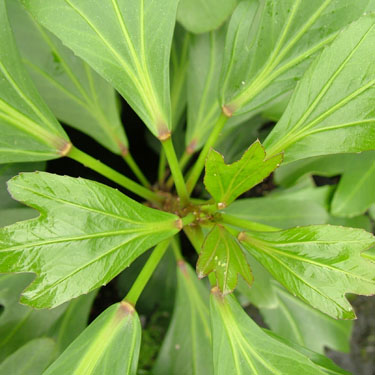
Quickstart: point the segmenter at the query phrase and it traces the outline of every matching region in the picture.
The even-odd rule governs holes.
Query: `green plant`
[[[263,0],[221,1],[183,0],[174,0],[0,0],[0,178],[4,181],[22,171],[7,183],[12,198],[32,208],[23,208],[1,191],[0,272],[13,274],[0,276],[0,301],[4,308],[0,320],[1,373],[26,374],[22,359],[30,374],[136,374],[141,343],[141,324],[135,308],[146,285],[166,286],[169,275],[177,278],[175,307],[171,323],[151,372],[155,374],[347,374],[322,355],[325,346],[346,351],[354,312],[345,294],[375,294],[375,254],[370,249],[375,243],[367,211],[375,202],[375,31],[374,2],[367,0]],[[160,143],[158,181],[151,185],[131,155],[114,88],[125,99]],[[113,279],[149,249],[153,249],[123,301],[113,304],[85,329],[95,290]],[[58,120],[91,136],[109,150],[123,157],[139,182],[132,180],[74,146]],[[70,157],[141,198],[139,203],[119,191],[94,181],[34,171],[45,168],[43,161]],[[242,196],[273,173],[278,187],[265,197],[251,198]],[[179,235],[184,232],[199,256],[195,272],[183,256]],[[256,304],[272,331],[264,330],[253,322],[238,302]],[[343,176],[338,187],[316,187],[310,175]],[[208,276],[212,293],[198,277]],[[277,121],[271,131],[263,124]],[[175,262],[167,260],[169,252],[175,255]],[[204,189],[199,181],[204,168]],[[183,138],[184,146],[174,147]]]

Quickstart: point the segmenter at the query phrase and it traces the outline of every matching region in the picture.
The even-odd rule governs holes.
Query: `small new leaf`
[[[282,284],[293,294],[299,297],[305,302],[336,319],[355,319],[355,314],[345,295],[349,293],[364,295],[371,295],[375,293],[375,265],[361,256],[361,252],[375,244],[375,239],[373,235],[363,230],[329,225],[316,225],[305,227],[299,227],[281,231],[264,233],[260,232],[240,233],[239,239],[255,258]]]
[[[39,275],[23,295],[22,302],[39,308],[52,307],[92,290],[108,282],[148,249],[178,232],[180,221],[177,216],[146,207],[128,198],[117,190],[92,181],[59,176],[42,172],[21,174],[8,182],[9,190],[14,198],[41,211],[41,216],[37,219],[22,222],[0,229],[0,272],[33,272]]]
[[[105,374],[120,375],[135,375],[137,368],[141,337],[141,325],[137,314],[132,306],[127,303],[122,302],[113,305],[103,312],[63,353],[42,375],[63,375],[70,374],[101,375]]]
[[[236,239],[221,225],[216,225],[208,234],[204,242],[202,250],[197,265],[197,271],[200,278],[205,276],[214,271],[216,275],[217,284],[220,290],[224,295],[232,292],[236,287],[238,280],[238,275],[241,275],[246,282],[251,285],[253,281],[253,276],[245,256]]]
[[[261,182],[273,172],[280,164],[283,158],[282,154],[276,155],[270,159],[266,159],[266,154],[264,149],[260,142],[256,140],[248,149],[239,161],[229,165],[225,164],[223,156],[214,150],[211,150],[206,161],[206,172],[204,182],[207,190],[221,207],[226,207],[231,203],[239,196]]]

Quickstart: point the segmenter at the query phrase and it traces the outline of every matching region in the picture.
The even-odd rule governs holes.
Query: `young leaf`
[[[0,374],[7,375],[41,375],[43,372],[53,360],[55,356],[55,344],[53,340],[48,338],[40,338],[31,341],[23,346],[10,356],[5,359],[0,365]]]
[[[5,308],[0,317],[0,363],[7,357],[29,341],[46,334],[51,327],[63,313],[65,310],[66,306],[62,306],[56,309],[50,310],[35,310],[28,306],[23,305],[19,303],[20,294],[34,278],[31,274],[10,274],[6,275],[0,275],[0,304]]]
[[[86,133],[111,151],[118,154],[127,152],[128,144],[121,122],[115,92],[111,86],[70,50],[63,45],[57,38],[37,23],[23,8],[18,0],[9,0],[7,2],[11,24],[24,61],[40,93],[57,118],[63,122]]]
[[[220,86],[221,90],[221,103],[226,109],[229,114],[233,113],[237,115],[262,109],[268,103],[293,89],[311,62],[311,58],[320,50],[334,39],[340,29],[357,19],[362,15],[366,8],[369,0],[361,0],[357,1],[347,0],[336,1],[332,0],[317,1],[305,0],[265,0],[260,2],[252,1],[241,1],[231,19],[228,31]]]
[[[361,256],[361,252],[375,244],[374,236],[364,230],[326,225],[299,227],[277,232],[263,232],[242,233],[238,236],[242,243],[261,264],[282,284],[293,294],[299,297],[305,302],[336,319],[355,319],[355,314],[345,295],[349,293],[368,295],[375,293],[375,265],[367,261]]]
[[[206,171],[204,179],[204,183],[208,192],[212,195],[216,202],[224,208],[235,200],[239,196],[261,182],[267,177],[279,166],[282,161],[282,154],[276,155],[270,159],[266,159],[266,154],[263,147],[258,140],[249,147],[240,160],[230,165],[225,164],[223,156],[211,149],[206,161]]]
[[[197,267],[198,276],[201,278],[214,271],[216,276],[217,284],[220,290],[224,294],[231,293],[236,287],[239,274],[250,286],[253,281],[253,276],[244,254],[236,239],[221,225],[215,225],[206,237],[198,260]]]
[[[42,375],[65,375],[70,374],[101,375],[105,374],[120,375],[136,375],[141,337],[141,325],[137,314],[132,306],[124,302],[113,305],[104,311],[64,352]]]
[[[0,230],[0,272],[33,272],[38,275],[35,281],[22,296],[22,302],[39,308],[55,306],[107,283],[141,254],[159,242],[176,234],[180,228],[180,221],[177,216],[152,209],[133,201],[118,191],[101,184],[92,181],[59,176],[42,172],[22,174],[9,181],[9,190],[14,198],[40,211],[41,215],[38,219],[18,223]]]
[[[211,322],[213,333],[213,350],[215,375],[224,375],[228,374],[245,375],[273,375],[280,374],[297,375],[301,374],[308,375],[323,375],[324,373],[305,356],[284,344],[270,337],[260,328],[252,320],[244,311],[233,296],[222,297],[218,291],[214,292],[211,296]]]
[[[62,128],[39,95],[22,64],[8,21],[4,0],[0,4],[0,47],[0,82],[0,163],[24,162],[54,159],[66,155],[71,146],[67,136]]]
[[[55,34],[70,48],[113,85],[133,108],[154,135],[160,138],[166,137],[171,131],[170,95],[169,78],[169,60],[178,0],[149,1],[139,0],[97,0],[89,2],[85,0],[51,0],[47,2],[43,0],[21,0],[25,6],[40,23]]]
[[[218,28],[231,14],[236,5],[236,0],[181,0],[178,7],[177,19],[187,30],[193,33],[205,33]]]
[[[370,15],[362,17],[340,33],[330,47],[325,49],[314,61],[298,85],[284,114],[276,126],[267,138],[264,144],[269,155],[286,150],[285,159],[288,162],[309,157],[328,154],[357,152],[374,149],[375,139],[375,95],[375,67],[372,62],[375,58],[375,50],[373,46],[375,42],[375,15]]]
[[[203,283],[198,280],[195,272],[188,264],[183,261],[179,263],[177,271],[177,293],[174,312],[167,334],[165,338],[154,368],[152,372],[155,375],[177,374],[181,375],[204,374],[210,375],[213,374],[212,362],[211,333],[209,318],[208,298],[209,294]]]
[[[219,78],[224,47],[226,28],[225,26],[217,30],[206,34],[193,36],[190,47],[189,58],[188,83],[188,107],[187,122],[186,145],[188,151],[192,153],[203,146],[221,112],[218,95],[219,83]]]
[[[349,346],[352,329],[352,321],[339,321],[319,312],[290,294],[276,282],[272,282],[270,287],[274,290],[277,297],[277,305],[273,308],[261,308],[260,311],[266,324],[274,332],[290,340],[315,352],[323,354],[326,347],[340,351],[348,352],[350,348]]]
[[[331,211],[333,215],[338,216],[350,217],[357,216],[364,213],[375,201],[375,152],[366,152],[360,155],[353,155],[350,161],[345,167],[345,171],[340,180],[339,184],[332,201]]]

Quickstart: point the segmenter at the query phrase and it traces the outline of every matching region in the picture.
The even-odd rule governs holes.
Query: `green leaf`
[[[222,225],[215,225],[206,237],[197,264],[197,272],[200,279],[212,272],[215,272],[217,285],[223,294],[231,293],[236,287],[239,274],[250,286],[253,281],[253,276],[244,254],[236,239]]]
[[[327,224],[346,226],[346,227],[359,228],[363,229],[369,232],[372,232],[373,228],[370,218],[366,215],[360,215],[362,216],[358,216],[350,218],[343,218],[331,216]]]
[[[221,112],[218,94],[219,86],[219,78],[221,69],[226,30],[226,26],[222,26],[219,30],[204,34],[192,36],[190,47],[189,56],[188,85],[188,105],[187,122],[186,145],[187,149],[192,153],[203,146],[213,128],[214,125]],[[218,9],[216,4],[213,9]]]
[[[180,0],[177,16],[177,20],[189,31],[193,33],[205,33],[218,28],[230,15],[234,9],[237,3],[237,0]]]
[[[87,326],[93,302],[97,294],[97,290],[79,297],[70,301],[68,307],[64,313],[54,325],[49,332],[49,336],[53,337],[56,341],[56,351],[60,353],[64,351],[77,337]]]
[[[367,261],[361,256],[361,252],[371,247],[375,242],[374,236],[365,230],[326,225],[316,225],[318,226],[299,227],[277,232],[263,232],[241,233],[239,238],[245,248],[271,273],[273,277],[286,287],[290,292],[317,309],[335,318],[344,319],[355,319],[355,314],[350,304],[344,296],[348,293],[370,295],[375,293],[375,265]]]
[[[101,375],[105,374],[120,375],[135,375],[137,368],[141,337],[141,325],[137,314],[132,306],[124,302],[113,305],[104,311],[65,351],[42,375],[79,375],[83,374],[88,375]]]
[[[20,221],[32,219],[38,216],[38,212],[32,209],[28,208],[12,208],[8,209],[1,209],[0,223],[0,227],[8,226],[17,222]]]
[[[56,309],[50,310],[35,310],[30,307],[23,305],[19,303],[20,294],[29,284],[33,278],[31,274],[8,274],[6,275],[0,275],[0,305],[4,306],[4,310],[0,316],[0,362],[29,341],[46,334],[51,327],[65,310],[66,306],[62,306]]]
[[[177,293],[174,312],[168,331],[163,343],[152,373],[156,375],[177,374],[181,375],[202,374],[209,375],[213,374],[212,361],[211,336],[208,302],[209,294],[203,283],[197,279],[196,273],[186,262],[180,261],[177,270]]]
[[[172,236],[178,232],[180,227],[180,219],[176,216],[146,207],[128,198],[118,191],[101,184],[92,181],[59,176],[42,172],[22,174],[9,181],[9,189],[13,197],[40,211],[41,215],[38,219],[15,224],[0,230],[0,272],[34,272],[39,276],[23,295],[21,302],[40,308],[55,306],[107,283],[141,254],[159,242]]]
[[[178,0],[151,1],[137,0],[97,0],[91,3],[84,0],[52,0],[47,3],[43,0],[21,0],[26,7],[40,23],[59,37],[65,45],[72,49],[76,55],[82,58],[115,87],[137,113],[155,136],[162,138],[167,136],[170,132],[172,127],[171,120],[169,76],[169,60]]]
[[[230,165],[225,164],[223,156],[212,149],[206,160],[206,171],[204,179],[204,183],[208,192],[210,193],[217,203],[221,204],[222,208],[229,205],[239,196],[261,182],[267,177],[279,166],[282,161],[282,154],[276,155],[270,159],[266,159],[266,154],[263,147],[258,140],[249,147],[240,160]]]
[[[48,365],[53,361],[55,354],[55,345],[54,341],[48,338],[40,338],[31,341],[23,346],[10,356],[3,361],[0,366],[0,374],[7,375],[41,375]]]
[[[294,92],[287,108],[279,122],[267,138],[264,144],[269,155],[285,150],[285,161],[288,162],[309,157],[328,154],[358,152],[374,149],[375,139],[375,102],[374,98],[375,88],[375,66],[371,63],[375,58],[375,51],[373,47],[375,40],[375,15],[367,15],[353,23],[341,33],[337,37],[330,47],[325,49],[313,62]]]
[[[350,161],[345,167],[345,171],[340,180],[339,184],[332,201],[331,211],[333,215],[338,216],[350,217],[357,216],[364,213],[375,201],[375,152],[366,152],[360,155],[354,155]]]
[[[321,205],[310,198],[310,189],[307,189],[304,199],[295,198],[293,193],[287,195],[275,196],[270,195],[265,197],[257,198],[242,199],[238,200],[222,212],[241,219],[260,223],[276,227],[285,229],[300,225],[322,224],[327,223],[329,217],[327,212]]]
[[[121,122],[115,92],[109,84],[89,67],[86,63],[77,57],[54,36],[36,22],[22,7],[19,1],[7,0],[9,16],[22,57],[40,93],[57,118],[63,122],[85,133],[90,136],[113,152],[118,154],[127,152],[128,144]]]
[[[326,347],[345,352],[349,352],[351,346],[349,346],[352,328],[352,321],[339,321],[319,312],[300,300],[290,294],[276,282],[272,282],[271,285],[277,297],[277,303],[276,307],[270,309],[264,308],[260,309],[261,314],[266,324],[274,332],[290,340],[315,352],[323,354]]]
[[[303,0],[264,0],[260,2],[254,1],[242,1],[235,10],[230,22],[226,43],[224,60],[220,86],[221,90],[221,104],[225,106],[227,113],[238,115],[249,112],[260,111],[269,103],[293,89],[311,62],[313,56],[326,45],[332,41],[340,29],[357,19],[362,15],[366,8],[368,0],[353,1],[349,0],[321,0],[317,1]]]
[[[252,320],[244,311],[233,296],[222,297],[216,290],[211,297],[211,319],[213,334],[213,350],[215,375],[235,374],[238,375],[279,375],[283,374],[294,375],[304,374],[305,375],[323,375],[319,368],[310,361],[306,356],[301,354],[284,344],[270,337],[260,328]]]
[[[67,136],[36,90],[22,63],[9,25],[4,0],[0,5],[0,45],[7,48],[0,48],[0,131],[1,135],[0,144],[0,163],[24,162],[55,159],[65,155],[69,150],[71,145]]]

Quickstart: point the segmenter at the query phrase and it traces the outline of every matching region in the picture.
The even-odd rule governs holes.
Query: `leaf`
[[[342,369],[335,364],[332,360],[325,356],[314,352],[310,350],[291,341],[281,337],[269,330],[264,330],[269,336],[291,347],[302,354],[306,356],[313,362],[322,370],[327,374],[332,375],[352,375],[352,374]]]
[[[365,230],[326,225],[315,225],[317,226],[299,227],[277,232],[263,232],[241,233],[239,238],[243,245],[285,288],[308,304],[332,317],[340,319],[355,319],[355,314],[345,295],[349,293],[368,295],[375,293],[375,265],[367,261],[361,256],[361,252],[369,248],[375,243],[374,236]]]
[[[10,356],[5,359],[0,365],[0,374],[7,375],[41,375],[42,373],[53,360],[55,355],[55,344],[53,340],[48,338],[40,338],[31,341],[23,346]]]
[[[40,23],[59,37],[65,45],[72,49],[76,55],[80,57],[90,65],[116,88],[140,117],[154,135],[160,138],[166,137],[171,131],[170,95],[169,78],[169,60],[178,0],[151,1],[137,0],[96,0],[88,2],[84,0],[52,0],[47,3],[43,0],[21,0],[25,6]]]
[[[101,184],[92,181],[59,176],[42,172],[21,174],[9,182],[9,189],[13,197],[40,211],[41,215],[38,219],[15,224],[0,230],[0,272],[34,272],[39,276],[23,295],[21,302],[38,308],[53,307],[107,283],[141,254],[159,242],[172,236],[178,232],[180,227],[180,219],[176,216],[146,207],[128,198],[118,191]]]
[[[253,276],[244,254],[237,241],[222,225],[215,225],[206,237],[197,264],[197,271],[199,278],[203,277],[214,271],[216,276],[217,286],[223,294],[231,293],[236,287],[239,274],[250,286],[253,282]]]
[[[332,201],[331,211],[333,215],[338,216],[350,217],[357,216],[364,213],[375,201],[375,152],[366,152],[360,155],[354,155],[350,161],[350,163],[345,166],[345,171],[340,180],[339,184]]]
[[[68,374],[77,375],[101,375],[105,374],[122,375],[136,375],[141,337],[141,325],[137,314],[132,306],[125,302],[121,302],[111,306],[102,313],[65,351],[42,375],[64,375]]]
[[[0,22],[2,26],[0,32],[0,45],[7,48],[0,48],[0,131],[1,135],[0,142],[0,163],[24,162],[55,159],[65,155],[69,150],[71,146],[67,136],[62,128],[41,98],[22,64],[8,21],[4,0],[0,5]]]
[[[112,87],[83,61],[77,57],[54,36],[36,22],[22,7],[19,1],[8,0],[9,18],[15,34],[16,40],[26,66],[43,98],[52,110],[56,117],[63,122],[85,133],[90,136],[113,152],[118,154],[127,152],[128,144],[122,125],[116,100],[116,94]]]
[[[28,208],[12,208],[8,209],[1,209],[0,223],[0,227],[8,226],[17,222],[20,221],[32,219],[38,216],[38,212],[32,209]]]
[[[373,227],[370,218],[366,215],[360,215],[362,216],[358,216],[350,218],[342,218],[331,216],[327,224],[346,226],[346,227],[359,228],[363,229],[369,232],[372,232]]]
[[[56,309],[50,310],[35,310],[28,306],[23,305],[19,303],[19,298],[22,291],[33,279],[32,275],[28,274],[10,274],[6,275],[0,275],[0,305],[4,306],[4,310],[0,316],[0,362],[20,348],[26,343],[47,333],[50,328],[62,314],[65,310],[66,306],[62,306]]]
[[[361,18],[340,33],[330,47],[325,49],[314,61],[295,90],[287,108],[279,122],[267,138],[264,144],[269,155],[285,150],[285,161],[288,162],[309,157],[328,154],[358,152],[373,149],[375,140],[375,115],[374,111],[375,103],[374,97],[375,87],[375,68],[372,62],[375,57],[375,51],[372,47],[375,41],[375,15],[369,15]]]
[[[353,1],[349,0],[321,0],[317,1],[303,0],[265,0],[260,2],[252,1],[242,1],[233,13],[229,26],[226,43],[222,74],[220,83],[221,93],[221,104],[225,107],[228,114],[240,115],[245,113],[260,111],[269,103],[293,89],[317,53],[334,39],[340,29],[357,19],[362,15],[366,8],[368,0]]]
[[[283,288],[275,282],[271,282],[272,288],[275,292],[278,302],[275,308],[262,308],[260,311],[266,324],[274,332],[285,338],[290,340],[315,352],[323,354],[326,347],[336,350],[345,352],[349,352],[350,348],[349,344],[352,330],[352,321],[339,321],[319,312],[290,294]]]
[[[212,362],[211,333],[209,318],[208,300],[209,294],[203,283],[198,280],[195,271],[186,263],[182,261],[178,263],[177,274],[177,292],[175,306],[172,319],[154,367],[152,373],[156,375],[177,374],[181,375],[202,374],[209,375],[213,374]]]
[[[209,136],[217,119],[220,115],[221,111],[218,94],[219,86],[219,78],[221,70],[226,30],[226,25],[217,30],[205,34],[192,36],[190,47],[189,56],[188,85],[188,107],[187,122],[186,145],[188,151],[192,153],[201,148]],[[216,4],[213,9],[219,9]]]
[[[56,341],[56,351],[59,353],[63,352],[77,337],[87,326],[90,312],[91,312],[93,302],[97,294],[97,289],[89,294],[83,295],[69,302],[69,305],[64,313],[54,325],[49,332],[49,336],[53,337]]]
[[[284,229],[300,225],[323,224],[328,221],[328,212],[319,204],[309,197],[310,189],[308,189],[305,195],[305,199],[301,199],[295,198],[293,193],[288,195],[276,196],[269,195],[265,197],[257,198],[239,199],[222,212],[241,219],[260,223]]]
[[[249,147],[240,160],[230,165],[225,164],[223,156],[212,149],[206,160],[206,171],[204,179],[204,183],[208,192],[212,195],[216,202],[225,207],[231,203],[239,196],[261,182],[267,177],[279,166],[282,161],[282,154],[277,155],[270,159],[266,159],[266,155],[263,147],[258,140]]]
[[[218,28],[230,15],[236,6],[237,0],[180,0],[177,16],[177,20],[189,31],[193,33],[205,33]]]
[[[284,344],[272,338],[262,331],[243,310],[233,296],[222,297],[218,292],[213,291],[211,298],[211,321],[213,333],[213,350],[215,375],[229,374],[244,375],[256,375],[260,374],[265,375],[279,375],[283,374],[294,375],[304,374],[305,375],[321,375],[324,373],[305,356]]]

